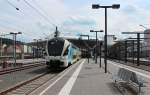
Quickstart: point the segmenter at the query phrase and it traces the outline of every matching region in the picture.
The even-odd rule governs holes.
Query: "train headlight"
[[[65,56],[61,57],[61,60],[66,60],[66,57],[68,56]]]

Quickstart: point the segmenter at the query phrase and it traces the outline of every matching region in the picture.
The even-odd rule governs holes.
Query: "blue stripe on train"
[[[73,59],[73,57],[74,49],[72,47],[72,46],[69,47],[68,58],[68,63],[72,64],[71,63]]]

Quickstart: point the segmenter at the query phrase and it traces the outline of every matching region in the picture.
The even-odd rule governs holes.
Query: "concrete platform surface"
[[[86,61],[84,64],[81,71],[80,70],[80,74],[79,74],[75,84],[74,85],[72,89],[70,94],[68,95],[121,95],[121,94],[118,90],[114,85],[111,74],[106,74],[104,73],[104,69],[100,69],[98,64],[93,63],[95,62],[90,61],[89,65]]]
[[[81,61],[75,64],[60,74],[55,78],[52,80],[51,80],[31,93],[30,95],[122,95],[120,92],[114,85],[111,74],[107,73],[107,74],[104,73],[104,69],[103,68],[99,68],[99,64],[95,64],[93,60],[90,60],[90,63],[86,62],[88,61],[82,60]],[[130,95],[129,93],[128,95]]]

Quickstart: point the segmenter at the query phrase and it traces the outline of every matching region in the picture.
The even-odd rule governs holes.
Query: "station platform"
[[[108,61],[108,73],[105,73],[104,70],[104,64],[102,59],[102,68],[99,67],[99,64],[95,64],[95,61],[91,59],[90,60],[89,64],[88,61],[84,59],[83,59],[78,62],[62,72],[59,75],[53,79],[49,81],[42,86],[37,89],[30,94],[31,95],[122,95],[120,91],[119,91],[117,87],[116,88],[112,79],[112,74],[116,72],[117,72],[118,69],[122,67],[125,68],[133,70],[139,74],[146,82],[147,80],[146,87],[142,88],[142,91],[140,95],[149,95],[150,91],[150,76],[149,72],[145,71],[142,71],[138,69],[114,62],[110,61]],[[137,95],[131,91],[128,91],[126,95]],[[99,63],[98,61],[97,63]]]
[[[45,62],[45,59],[40,58],[36,58],[34,59],[17,59],[16,62],[16,66],[22,66],[27,65],[32,63],[36,63]],[[6,60],[6,64],[7,63],[4,69],[2,65],[3,65],[3,62],[0,62],[1,63],[0,67],[0,71],[5,69],[9,69],[14,68],[13,64],[15,63],[14,60]]]
[[[39,58],[36,58],[32,59],[18,59],[17,58],[16,63],[20,64],[18,63],[26,64],[30,63],[43,62],[45,61],[45,59]],[[14,63],[14,60],[8,60],[7,63]]]
[[[75,84],[74,85],[69,95],[121,95],[121,94],[116,87],[115,88],[113,83],[111,74],[106,74],[104,73],[104,69],[100,69],[98,64],[94,64],[96,63],[94,61],[90,61],[89,65],[86,60],[80,72],[80,74],[79,74]],[[61,95],[63,95],[62,93]]]

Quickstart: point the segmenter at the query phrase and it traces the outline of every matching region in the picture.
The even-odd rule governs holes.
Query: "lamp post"
[[[14,33],[15,32],[10,32],[10,34],[7,34],[5,35],[10,35],[11,34],[12,35],[13,35],[14,44],[13,49],[14,55],[13,55],[15,63],[14,62],[14,66],[16,66],[16,35],[18,34],[22,34],[22,32]],[[8,3],[18,11],[19,11],[19,8],[15,6],[8,1]],[[2,44],[2,40],[1,38],[1,42]],[[2,54],[2,53],[1,52],[1,54]]]
[[[127,39],[125,42],[125,59],[124,60],[126,64],[127,62]]]
[[[33,39],[36,43],[36,48],[37,60],[39,56],[39,41],[42,41],[42,39]]]
[[[41,57],[41,53],[42,47],[43,46],[42,43],[42,39],[38,39],[39,44],[41,44],[39,48],[39,57]]]
[[[132,45],[131,44],[132,48],[132,61],[134,65],[134,57],[135,53],[134,55],[134,49],[135,41],[138,41],[136,40],[125,40],[127,41],[131,41]],[[130,39],[130,38],[129,37],[129,39]]]
[[[37,39],[33,39],[36,43],[36,47],[35,51],[37,52],[34,52],[34,56],[36,53],[35,59],[37,57],[38,60],[38,40]]]
[[[134,51],[134,43],[135,41],[133,39],[132,44],[132,57],[133,61],[132,59],[133,63],[134,65],[134,54],[135,56]]]
[[[130,42],[131,41],[133,46],[132,47],[132,53],[133,59],[134,61],[134,55],[133,57],[134,51],[134,40],[127,40],[123,41],[125,42],[125,59],[124,60],[126,64],[128,60],[127,57],[128,59],[128,42]],[[135,62],[133,62],[133,63],[134,63]]]
[[[101,69],[101,55],[102,51],[101,53],[102,49],[102,42],[100,42],[100,49],[99,47],[100,51],[99,50],[100,54],[99,57],[100,55],[100,65],[99,65]]]
[[[121,44],[119,42],[119,63],[121,60]]]
[[[105,45],[105,54],[104,58],[105,68],[105,73],[107,73],[107,8],[118,9],[120,8],[120,4],[114,4],[111,6],[101,6],[98,4],[92,4],[92,8],[95,9],[104,8],[105,10],[105,39],[104,43],[105,41],[104,47]]]
[[[14,59],[15,63],[14,61],[14,66],[16,66],[16,38],[17,34],[22,34],[22,32],[16,32],[18,33],[10,32],[11,35],[13,35],[14,44],[13,48],[14,52]]]
[[[103,32],[103,30],[98,31],[90,30],[90,32],[96,32],[96,47],[95,52],[96,50],[96,56],[95,63],[97,63],[97,49],[98,51],[97,46],[97,32]]]
[[[82,51],[81,46],[81,35],[78,40],[79,40],[79,47],[80,51]]]
[[[80,35],[81,37],[84,36],[84,37],[88,37],[88,43],[89,41],[89,35]],[[88,64],[89,62],[89,47],[88,49]]]
[[[121,59],[121,55],[122,57],[121,53],[122,41],[123,40],[118,41],[120,40],[116,41],[113,42],[117,42],[115,43],[117,44],[115,52],[117,52],[117,58],[115,59],[118,59],[120,63]],[[115,58],[115,57],[114,56],[114,58]]]
[[[1,46],[0,44],[1,48],[1,54],[0,54],[2,58],[2,36],[1,38],[1,44],[0,42]]]

